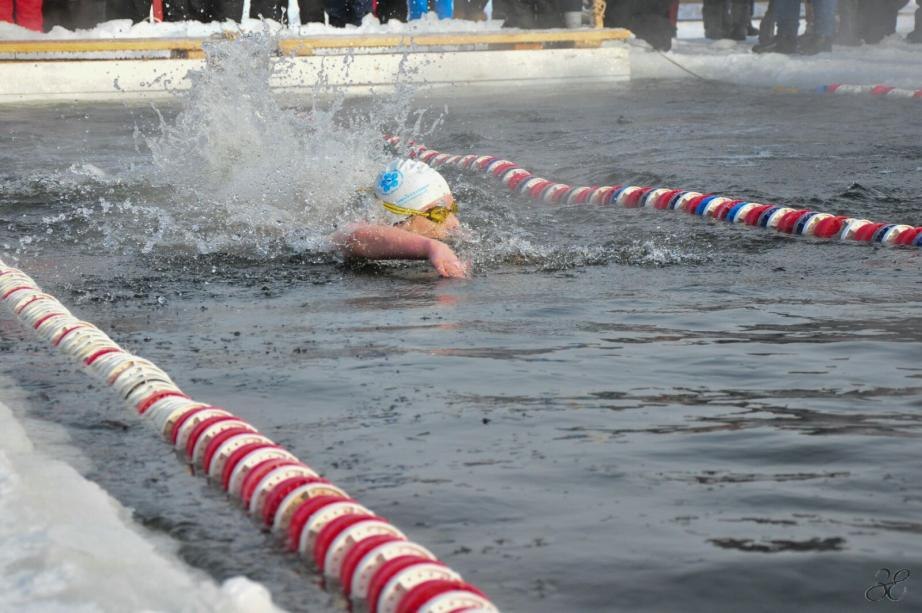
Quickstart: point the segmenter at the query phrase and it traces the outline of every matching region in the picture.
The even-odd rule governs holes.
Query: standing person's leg
[[[43,32],[42,0],[14,0],[15,23],[32,31]]]
[[[298,4],[300,16],[300,20],[302,24],[311,23],[324,23],[324,9],[322,0],[298,0]],[[403,21],[406,17],[406,2],[403,2]],[[382,3],[379,2],[379,10],[381,9]],[[387,20],[382,18],[382,23]]]
[[[359,25],[363,16],[370,12],[371,4],[370,0],[328,0],[325,6],[329,19],[330,25],[337,27],[344,27],[347,25]]]
[[[150,0],[106,0],[105,16],[106,20],[123,19],[129,19],[137,23],[145,20],[149,17],[151,4]]]
[[[455,0],[454,5],[454,18],[459,19],[475,21],[482,21],[486,18],[484,10],[486,5],[486,0]],[[380,13],[380,0],[379,2],[379,15]]]
[[[837,0],[814,0],[814,35],[801,46],[800,53],[811,55],[825,51],[831,51],[832,41],[836,31]]]
[[[667,51],[671,48],[672,40],[675,34],[675,28],[670,19],[671,0],[634,0],[633,7],[628,27],[640,38],[658,50]]]
[[[836,18],[838,0],[814,0],[814,14],[815,32],[818,37],[830,39],[835,35],[837,25]]]
[[[67,29],[72,30],[76,29],[73,23],[71,8],[73,4],[68,0],[43,0],[43,28],[45,32],[49,31],[56,26],[60,26]]]
[[[760,30],[751,24],[753,17],[754,19],[755,5],[755,0],[750,0],[749,5],[749,17],[750,23],[747,29],[747,35],[754,36],[759,34]]]
[[[132,19],[137,23],[147,21],[150,17],[151,12],[152,0],[130,0],[130,4],[132,5]]]
[[[504,20],[503,27],[528,28],[535,28],[535,11],[533,2],[530,0],[494,0],[493,19]]]
[[[347,0],[325,0],[324,4],[326,12],[329,18],[329,24],[334,27],[345,27],[347,20],[347,13],[346,4]]]
[[[126,12],[123,6],[123,3],[118,0],[105,0],[106,4],[105,11],[106,21],[125,18],[125,14]]]
[[[98,24],[106,21],[105,14],[105,5],[104,0],[78,0],[72,8],[72,17],[77,28],[89,29],[94,27]]]
[[[922,43],[922,0],[916,0],[916,2],[918,7],[915,13],[915,24],[914,29],[911,33],[907,35],[907,41],[913,43]]]
[[[748,31],[751,26],[751,0],[731,0],[730,4],[728,37],[734,40],[741,41],[745,40],[748,34]]]
[[[572,0],[533,0],[534,22],[533,27],[542,29],[551,28],[560,28],[564,27],[563,10],[565,6],[569,8],[568,4],[572,4]]]
[[[280,23],[287,23],[281,0],[251,0],[251,4],[249,13],[249,17],[255,19],[263,18],[264,19],[271,19]]]
[[[775,17],[777,24],[779,37],[795,38],[798,32],[800,24],[800,12],[801,4],[800,0],[775,0]]]
[[[705,33],[705,37],[711,39],[720,39],[724,38],[726,34],[724,30],[725,25],[724,20],[726,9],[726,0],[703,0],[702,13]]]
[[[164,22],[170,22],[187,21],[197,19],[197,15],[193,15],[188,0],[163,0],[163,18]]]
[[[873,44],[879,43],[883,38],[895,32],[899,9],[906,4],[906,0],[862,0],[861,9],[863,28],[862,36],[866,43]]]
[[[104,0],[72,0],[70,7],[70,18],[74,27],[80,29],[88,29],[92,28],[96,25],[105,21],[105,5]]]
[[[813,36],[814,34],[814,25],[815,21],[814,14],[813,0],[803,0],[804,11],[806,24],[805,27],[804,35]]]
[[[839,27],[836,40],[840,44],[855,46],[860,45],[861,41],[861,37],[859,31],[859,13],[858,0],[839,0]]]
[[[364,16],[371,12],[371,0],[346,0],[346,4],[351,24],[356,26],[360,25]]]
[[[603,21],[605,27],[627,27],[630,17],[630,11],[632,2],[629,0],[611,0],[606,3],[606,8]],[[494,0],[494,7],[495,5],[497,0]]]
[[[757,53],[784,53],[788,54],[795,53],[797,49],[797,37],[800,21],[800,0],[773,0],[772,5],[775,20],[777,24],[777,36],[770,42],[763,44],[758,44],[753,47],[753,51]]]
[[[229,20],[239,23],[242,19],[243,15],[243,0],[216,0],[213,4],[213,17],[214,21],[222,22]]]
[[[582,0],[558,0],[550,5],[551,9],[557,12],[556,18],[552,21],[545,21],[541,23],[541,27],[581,27],[582,15]],[[573,21],[571,26],[571,22],[568,22],[568,13]],[[543,6],[539,4],[539,16]]]
[[[211,0],[164,0],[164,21],[184,21],[193,20],[205,23],[210,22],[214,20],[214,2]],[[170,18],[167,17],[167,2],[173,3],[170,12]]]
[[[758,31],[759,39],[759,45],[765,45],[773,41],[776,35],[776,25],[774,5],[774,0],[769,0],[768,6],[764,15],[760,22]]]

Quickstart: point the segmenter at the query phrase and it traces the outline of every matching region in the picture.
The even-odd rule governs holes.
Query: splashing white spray
[[[286,58],[273,58],[274,40],[265,34],[206,44],[207,66],[191,74],[192,88],[181,95],[181,110],[171,123],[161,118],[159,134],[143,138],[151,151],[154,167],[151,183],[171,189],[173,200],[162,205],[168,215],[159,218],[172,226],[161,233],[163,241],[204,253],[227,251],[267,257],[288,251],[323,250],[326,235],[339,224],[359,217],[364,203],[359,189],[372,184],[376,172],[389,159],[382,138],[385,128],[407,125],[412,92],[400,88],[393,97],[377,99],[363,111],[348,108],[342,93],[329,90],[323,83],[317,84],[309,112],[281,106],[268,87],[276,72],[285,69]]]

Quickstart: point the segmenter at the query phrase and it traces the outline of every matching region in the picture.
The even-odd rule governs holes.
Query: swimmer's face
[[[414,215],[395,225],[401,228],[433,239],[442,240],[457,232],[460,227],[460,221],[455,213],[448,213],[444,220],[440,222],[433,221],[424,216]],[[427,211],[436,207],[451,208],[454,202],[453,197],[449,195],[433,203],[422,211]]]
[[[449,213],[445,220],[439,223],[434,222],[425,217],[419,216],[413,216],[397,224],[397,226],[408,231],[430,238],[440,240],[444,240],[457,232],[460,227],[460,221],[454,213]]]

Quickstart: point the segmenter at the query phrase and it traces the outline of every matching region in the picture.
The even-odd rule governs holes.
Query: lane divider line
[[[729,223],[769,229],[786,234],[833,240],[922,247],[922,226],[879,222],[810,210],[776,206],[713,194],[661,187],[620,185],[600,186],[573,186],[539,177],[513,162],[492,156],[470,154],[462,155],[443,153],[408,140],[408,156],[422,161],[433,167],[452,166],[492,177],[502,182],[508,189],[537,201],[554,204],[618,205],[628,208],[647,208],[676,210]],[[395,148],[402,139],[389,135],[385,140]]]
[[[836,83],[832,84],[818,86],[816,89],[819,93],[832,94],[864,94],[881,97],[896,97],[916,99],[922,100],[922,89],[909,89],[880,84],[874,85],[840,84]]]
[[[323,576],[328,586],[339,586],[353,607],[373,613],[498,613],[498,608],[480,591],[387,521],[365,507],[245,421],[224,409],[193,400],[175,384],[168,374],[149,361],[129,353],[91,323],[80,321],[54,297],[43,292],[30,276],[0,261],[0,299],[14,317],[92,376],[113,389],[123,401],[201,475],[239,501],[246,512],[276,533],[283,542]]]

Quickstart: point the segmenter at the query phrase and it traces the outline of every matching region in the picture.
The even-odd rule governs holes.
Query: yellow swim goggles
[[[436,206],[424,211],[412,209],[404,208],[392,203],[382,201],[384,208],[388,211],[397,215],[408,216],[421,216],[439,224],[444,222],[450,213],[458,214],[459,209],[457,202],[453,201],[449,207],[440,206]]]

